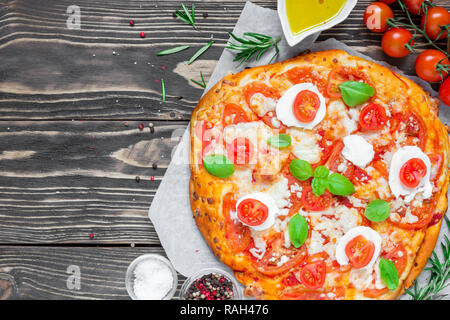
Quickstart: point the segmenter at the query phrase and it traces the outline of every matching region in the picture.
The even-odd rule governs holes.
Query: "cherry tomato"
[[[305,210],[314,211],[322,211],[326,209],[331,205],[332,199],[332,195],[327,191],[325,191],[325,193],[318,197],[313,193],[312,188],[311,186],[306,186],[303,190],[302,192],[301,201],[303,205]]]
[[[251,99],[254,94],[259,93],[263,95],[268,98],[272,98],[276,100],[278,100],[280,97],[279,91],[275,89],[266,85],[267,84],[256,82],[252,82],[244,87],[243,92],[245,98],[248,105],[251,105]]]
[[[231,249],[235,252],[239,253],[245,250],[250,244],[252,240],[251,235],[250,229],[246,226],[240,223],[236,223],[234,219],[231,218],[231,212],[236,210],[236,201],[235,197],[233,193],[228,193],[224,196],[223,203],[223,212],[225,219],[225,238],[229,241]]]
[[[450,14],[448,10],[442,7],[432,7],[427,10],[427,14],[422,16],[421,25],[422,29],[425,29],[426,34],[433,40],[437,40],[447,38],[447,33],[445,30],[443,33],[440,27],[445,25],[450,24]],[[426,23],[426,29],[425,26],[425,21]],[[442,34],[439,36],[440,33]]]
[[[264,223],[267,219],[269,210],[267,206],[263,203],[255,199],[245,199],[238,204],[237,211],[237,216],[240,221],[249,226],[258,226]]]
[[[420,183],[422,179],[427,173],[427,168],[423,160],[416,158],[412,158],[405,163],[401,168],[399,174],[402,184],[409,188],[413,188],[417,187]]]
[[[326,163],[326,165],[331,171],[335,172],[339,172],[338,168],[339,168],[340,165],[344,163],[346,167],[345,171],[342,174],[350,180],[354,179],[353,178],[354,168],[355,166],[351,163],[344,159],[341,153],[344,147],[344,144],[342,140],[338,140],[333,142],[334,146]]]
[[[311,91],[307,90],[303,90],[297,94],[296,98],[293,105],[293,111],[294,115],[300,122],[307,123],[313,121],[315,117],[320,106],[320,100],[317,94]]]
[[[304,245],[297,249],[292,246],[289,248],[284,247],[284,237],[280,233],[268,246],[265,253],[263,258],[258,262],[256,263],[255,268],[261,273],[268,276],[274,276],[278,274],[284,273],[287,271],[303,262],[307,256],[307,251]],[[291,258],[287,262],[281,263],[280,259],[283,255]]]
[[[405,46],[410,41],[413,36],[411,32],[406,29],[402,28],[392,28],[385,33],[382,38],[382,47],[384,52],[391,57],[398,58],[407,56],[410,52]],[[415,42],[412,40],[411,45]]]
[[[228,103],[225,107],[223,113],[223,123],[224,127],[231,124],[235,124],[243,122],[249,122],[250,120],[249,118],[239,105],[237,105],[232,103]]]
[[[369,5],[366,9],[364,15],[364,21],[368,29],[374,32],[378,32],[378,33],[386,31],[387,27],[387,22],[386,24],[387,19],[395,17],[390,7],[386,4],[382,2],[376,2]]]
[[[389,5],[396,3],[398,0],[380,0],[383,2]]]
[[[231,144],[227,145],[227,150],[228,158],[232,160],[234,164],[239,165],[248,165],[254,154],[254,146],[252,142],[247,138],[235,138]]]
[[[423,12],[423,10],[421,10],[422,3],[426,0],[404,0],[404,2],[409,12],[416,15],[424,13]],[[434,0],[428,0],[431,2]]]
[[[373,242],[368,240],[363,236],[359,235],[348,242],[345,248],[345,252],[348,258],[351,265],[355,268],[359,269],[367,266],[372,259],[375,250],[375,246]]]
[[[387,121],[387,117],[386,113],[385,108],[378,104],[372,103],[363,108],[360,113],[359,122],[362,128],[366,130],[381,130],[385,125]]]
[[[439,91],[440,98],[445,105],[450,106],[450,77],[449,77],[445,79],[441,85]]]
[[[440,74],[437,69],[437,64],[439,63],[443,65],[450,65],[450,62],[446,55],[439,51],[434,49],[428,49],[423,52],[417,57],[415,65],[415,69],[418,76],[422,79],[426,81],[432,82],[436,82],[440,81],[448,75],[448,72],[442,70],[442,79]]]
[[[282,280],[283,284],[288,287],[294,286],[300,284],[300,283],[295,274],[291,273],[291,274]]]
[[[311,263],[303,267],[302,268],[298,277],[298,278],[305,287],[312,290],[321,288],[325,282],[326,272],[326,265],[324,261],[316,261],[318,262]]]

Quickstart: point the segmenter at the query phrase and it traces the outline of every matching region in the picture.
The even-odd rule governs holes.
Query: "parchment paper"
[[[187,128],[173,155],[172,160],[161,183],[149,210],[149,217],[153,224],[168,257],[177,271],[186,276],[192,275],[202,268],[215,267],[229,272],[232,271],[218,260],[207,245],[195,224],[190,206],[188,189],[190,176],[189,163],[189,133]],[[276,61],[282,61],[295,56],[305,50],[318,51],[330,49],[339,49],[344,50],[350,54],[373,61],[373,59],[354,50],[342,43],[334,39],[329,39],[323,42],[314,43],[319,34],[312,35],[297,46],[291,48],[284,39],[280,22],[276,11],[255,5],[251,2],[247,2],[234,29],[234,34],[241,35],[245,32],[258,32],[283,39],[279,42],[280,53]],[[269,50],[259,61],[245,64],[236,70],[237,63],[232,61],[234,57],[234,53],[224,50],[204,92],[205,93],[229,72],[237,72],[248,66],[263,65],[268,63],[274,52]],[[442,104],[440,108],[440,118],[445,123],[450,123],[450,109]],[[416,77],[408,77],[421,85],[434,96],[439,96],[428,83],[423,81]],[[399,74],[403,74],[400,70],[381,61],[374,61],[380,64],[388,67]],[[443,225],[438,243],[442,240],[444,234],[448,234],[447,226]],[[420,282],[427,281],[428,272],[423,272],[419,278]],[[447,300],[450,296],[444,296],[450,293],[450,288],[447,289],[442,298]],[[440,245],[435,246],[440,255]],[[402,299],[409,299],[403,295]]]

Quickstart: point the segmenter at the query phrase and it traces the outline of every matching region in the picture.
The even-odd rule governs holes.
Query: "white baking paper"
[[[193,275],[201,269],[215,267],[229,272],[232,271],[218,260],[207,245],[197,227],[193,218],[189,198],[189,180],[190,176],[189,161],[189,135],[188,127],[173,155],[172,160],[156,194],[149,210],[149,216],[151,220],[168,257],[178,272],[185,276]],[[332,49],[338,49],[345,50],[350,54],[374,61],[374,60],[354,50],[342,43],[334,39],[329,39],[323,42],[314,43],[318,36],[317,34],[311,36],[295,47],[289,47],[283,36],[280,22],[276,11],[258,6],[250,2],[247,2],[233,31],[238,36],[245,32],[258,32],[283,39],[279,42],[280,53],[276,61],[282,61],[295,56],[305,50],[318,51]],[[273,51],[265,54],[260,61],[242,65],[239,69],[236,68],[238,63],[232,61],[234,57],[234,53],[224,50],[206,88],[205,93],[221,79],[230,72],[237,72],[248,66],[262,65],[267,64],[273,55]],[[450,108],[440,105],[440,118],[445,123],[450,123]],[[428,83],[414,77],[408,77],[421,85],[434,96],[438,96]],[[403,74],[400,70],[383,62],[375,61],[388,67],[399,74]],[[447,226],[443,225],[438,245],[442,239],[443,233],[448,234]],[[426,281],[427,272],[423,272],[419,278],[420,282]],[[448,287],[442,298],[447,299],[450,291]],[[437,250],[440,255],[439,244]],[[406,295],[402,299],[409,299]]]

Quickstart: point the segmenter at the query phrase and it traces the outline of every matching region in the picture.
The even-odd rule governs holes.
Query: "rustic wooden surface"
[[[157,236],[147,216],[147,211],[170,160],[170,155],[189,119],[191,112],[202,92],[201,88],[190,82],[190,78],[198,79],[201,70],[207,78],[212,72],[245,2],[240,0],[212,0],[196,1],[199,32],[172,16],[180,0],[149,1],[74,0],[0,0],[0,298],[41,299],[128,299],[124,282],[126,268],[135,257],[148,252],[164,253]],[[333,37],[377,59],[384,59],[412,75],[413,70],[405,70],[406,60],[387,59],[379,49],[380,36],[365,29],[362,20],[363,10],[372,1],[360,0],[356,8],[345,22],[321,34],[319,41]],[[216,44],[190,67],[186,63],[193,52],[187,51],[172,56],[158,57],[154,53],[171,46],[185,44],[200,48],[212,35]],[[71,4],[81,7],[81,30],[71,30],[66,27],[67,9]],[[67,269],[71,264],[81,268],[81,290],[69,290],[66,285]],[[160,79],[166,79],[167,103],[161,104]],[[276,8],[276,0],[254,2],[269,8]],[[144,40],[138,36],[142,30],[148,35]],[[129,19],[137,21],[134,27],[129,26]],[[144,130],[137,128],[142,122]]]

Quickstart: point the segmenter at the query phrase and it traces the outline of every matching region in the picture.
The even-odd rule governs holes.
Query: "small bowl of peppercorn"
[[[230,274],[220,269],[207,268],[209,269],[204,269],[186,279],[181,289],[180,298],[184,300],[240,300],[242,299],[240,291],[236,282]]]

